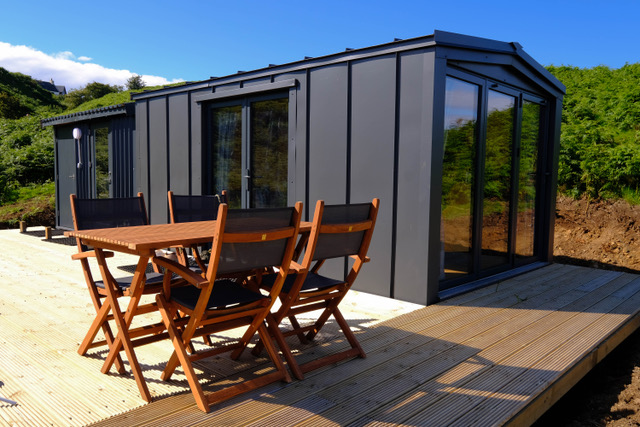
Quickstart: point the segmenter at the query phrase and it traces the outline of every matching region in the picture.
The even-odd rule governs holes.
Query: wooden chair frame
[[[279,340],[280,336],[273,330],[275,323],[270,317],[270,310],[286,278],[293,254],[298,234],[302,205],[299,201],[293,210],[292,226],[285,228],[260,230],[249,232],[225,232],[227,217],[227,204],[221,204],[218,211],[210,261],[204,277],[176,262],[163,258],[156,257],[155,261],[165,269],[165,281],[162,293],[156,296],[162,317],[174,346],[174,350],[161,376],[163,380],[169,380],[178,365],[182,366],[198,407],[207,413],[211,405],[239,394],[279,380],[292,381],[271,338],[271,334]],[[267,298],[258,294],[258,299],[247,303],[226,307],[208,309],[209,299],[215,286],[223,243],[241,243],[262,242],[287,239],[284,256],[280,264],[278,276]],[[212,393],[205,394],[194,371],[192,362],[222,353],[232,351],[231,359],[237,359],[257,331],[263,344],[276,368],[276,371],[225,388]],[[192,338],[239,327],[247,327],[246,331],[238,342],[209,349],[193,354],[188,354],[186,347]],[[171,272],[178,274],[190,284],[201,290],[197,301],[192,308],[181,305],[172,300],[169,279]],[[174,320],[178,311],[186,313],[188,322],[185,328],[177,327]],[[278,345],[286,347],[286,343],[278,341]]]
[[[277,338],[278,342],[284,341],[284,336],[297,335],[302,344],[312,340],[332,315],[352,348],[335,354],[328,355],[301,365],[297,363],[288,346],[280,348],[294,376],[299,379],[304,379],[304,373],[351,357],[366,357],[366,355],[339,309],[338,306],[355,281],[364,263],[370,261],[366,255],[372,238],[379,207],[379,199],[373,199],[369,211],[368,220],[339,224],[323,224],[324,201],[319,200],[316,205],[312,227],[306,247],[303,259],[300,264],[293,262],[289,274],[295,274],[295,280],[288,291],[282,290],[279,295],[281,306],[271,317],[278,324],[273,330],[282,337]],[[350,254],[354,261],[353,265],[345,280],[330,287],[317,290],[301,290],[309,273],[317,274],[325,259],[317,260],[313,268],[314,254],[319,240],[323,234],[364,232],[358,253]],[[296,319],[296,315],[322,309],[321,313],[313,324],[302,327]],[[286,317],[291,321],[292,329],[282,333],[279,327]],[[260,341],[253,349],[253,354],[258,355],[263,348]]]
[[[123,314],[117,302],[119,298],[132,296],[129,289],[117,286],[116,281],[106,265],[106,259],[114,256],[113,252],[107,251],[85,250],[80,238],[76,238],[79,253],[72,255],[72,260],[80,260],[87,287],[93,304],[97,314],[78,349],[79,355],[86,355],[89,349],[104,346],[113,347],[115,338],[109,322],[114,320],[117,325],[122,320]],[[163,322],[159,322],[129,330],[129,337],[134,338],[140,337],[140,341],[132,341],[133,346],[146,344],[150,342],[148,338],[150,336],[156,341],[162,338],[161,334],[165,329]],[[125,367],[119,352],[113,361],[107,360],[100,371],[107,373],[113,362],[119,374],[125,374]],[[70,198],[72,216],[75,230],[79,230],[79,213],[77,207],[77,196],[71,193]],[[99,287],[94,279],[89,261],[92,258],[96,259],[104,287]],[[138,305],[134,315],[147,313],[159,310],[156,301],[146,304]],[[143,294],[158,294],[162,289],[162,281],[156,283],[144,285]],[[150,401],[151,397],[144,380],[139,380],[137,373],[136,379],[142,395],[145,400]],[[143,193],[138,193],[142,210],[144,211],[144,222],[148,225],[148,218]],[[97,334],[102,329],[105,340],[96,340]],[[153,267],[157,272],[157,265]],[[134,281],[134,276],[129,280]]]

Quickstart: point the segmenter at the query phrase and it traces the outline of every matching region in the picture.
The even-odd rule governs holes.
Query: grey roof
[[[134,102],[130,102],[116,105],[107,106],[85,111],[59,116],[49,118],[41,120],[41,125],[42,127],[65,124],[102,118],[119,115],[134,115],[135,113]]]
[[[53,93],[58,94],[66,94],[66,87],[61,85],[56,85],[52,82],[37,80],[35,81],[44,89]]]
[[[509,55],[518,59],[532,70],[540,78],[556,90],[564,94],[566,90],[565,86],[554,76],[524,51],[521,45],[516,42],[506,42],[438,30],[435,30],[433,34],[409,39],[395,39],[391,42],[363,48],[353,49],[349,48],[344,51],[319,57],[312,57],[308,56],[301,60],[279,65],[270,64],[265,67],[250,71],[239,71],[235,74],[221,77],[213,77],[209,79],[195,82],[188,82],[181,86],[153,90],[132,94],[132,100],[141,99],[189,90],[193,90],[241,81],[248,78],[257,78],[270,76],[279,72],[285,73],[308,68],[355,59],[362,59],[385,52],[389,53],[435,46],[458,48],[481,52],[489,52]]]

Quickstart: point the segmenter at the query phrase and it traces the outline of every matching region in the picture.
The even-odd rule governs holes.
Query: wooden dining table
[[[93,247],[96,252],[96,257],[104,283],[108,283],[109,277],[105,251],[113,251],[135,255],[139,257],[129,292],[130,300],[125,313],[121,311],[116,300],[109,301],[117,328],[116,338],[111,345],[101,371],[105,374],[110,370],[121,350],[125,352],[141,395],[145,401],[150,402],[152,398],[145,381],[133,347],[157,341],[164,338],[164,334],[160,334],[157,327],[148,329],[144,338],[145,331],[138,332],[134,338],[129,332],[137,308],[143,295],[145,274],[150,260],[155,254],[157,250],[181,246],[188,246],[208,243],[213,240],[216,220],[167,224],[160,224],[70,231],[64,232],[65,236],[81,239],[82,243]],[[296,251],[299,255],[311,230],[312,223],[304,221],[300,224],[300,238]],[[134,346],[133,338],[137,341]]]

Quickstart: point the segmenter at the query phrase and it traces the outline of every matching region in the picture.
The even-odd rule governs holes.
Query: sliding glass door
[[[543,101],[529,95],[484,79],[470,78],[466,79],[448,76],[446,86],[441,225],[441,289],[445,289],[532,261],[538,255],[537,238],[538,227],[536,212],[538,201],[540,174],[538,160],[541,147],[541,125],[543,117]]]
[[[287,96],[245,98],[225,103],[210,104],[207,111],[208,128],[204,152],[205,181],[203,190],[207,194],[214,194],[227,189],[230,207],[245,207],[256,208],[286,206],[288,186],[288,121],[289,107]]]

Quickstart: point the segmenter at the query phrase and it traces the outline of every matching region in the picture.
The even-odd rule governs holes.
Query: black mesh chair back
[[[354,255],[360,251],[365,234],[365,230],[351,231],[347,229],[342,232],[332,233],[323,233],[321,228],[313,257],[313,260],[327,259],[340,257]],[[361,223],[369,220],[370,215],[371,203],[364,203],[362,204],[330,205],[324,206],[324,211],[322,217],[322,225],[339,225]]]
[[[75,224],[77,230],[93,229],[147,225],[148,221],[146,209],[143,196],[141,195],[135,197],[120,198],[98,199],[85,199],[75,198],[74,206],[76,223]]]
[[[217,215],[218,208],[221,203],[227,203],[226,190],[219,195],[177,195],[169,191],[170,214],[172,223],[176,223],[215,220]]]
[[[225,238],[223,242],[218,269],[218,275],[248,271],[267,265],[279,265],[287,248],[287,240],[283,239],[268,241],[242,242],[226,242],[227,239],[232,239],[235,234],[259,233],[263,231],[277,229],[283,229],[291,226],[295,208],[267,208],[265,209],[238,209],[228,210],[225,228]]]

